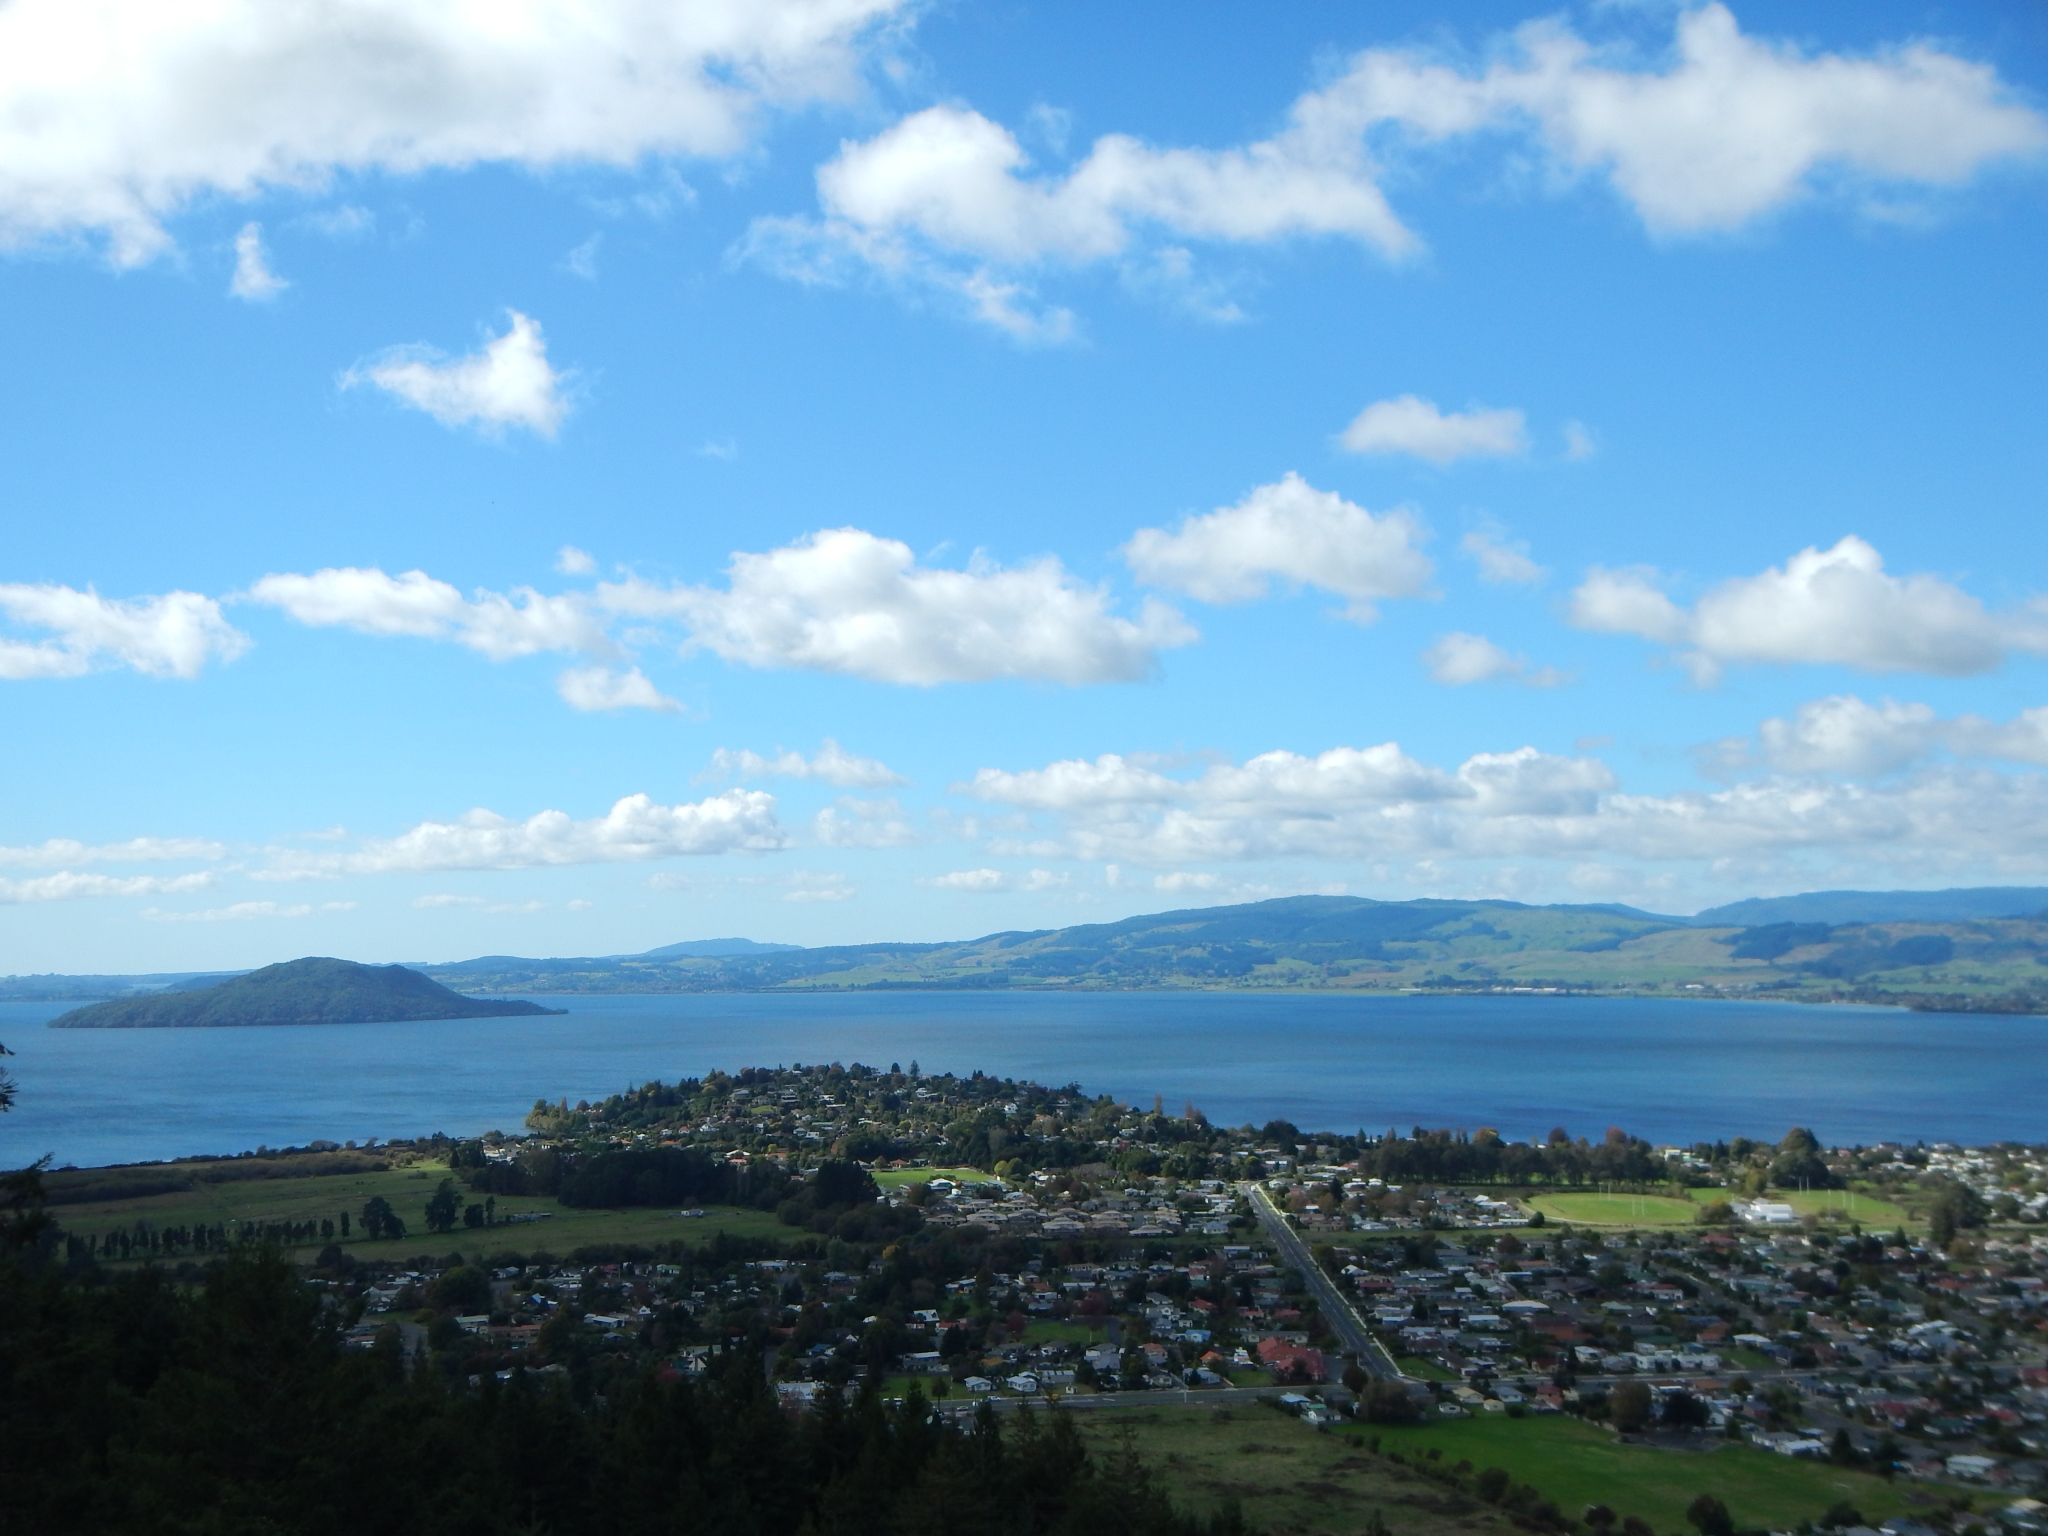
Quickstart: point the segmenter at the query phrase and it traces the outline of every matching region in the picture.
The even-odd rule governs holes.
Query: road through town
[[[1267,1235],[1272,1239],[1284,1260],[1300,1272],[1347,1355],[1354,1356],[1367,1375],[1385,1381],[1400,1381],[1402,1376],[1389,1353],[1375,1339],[1349,1299],[1332,1278],[1314,1260],[1304,1239],[1288,1222],[1263,1185],[1253,1182],[1240,1186]]]

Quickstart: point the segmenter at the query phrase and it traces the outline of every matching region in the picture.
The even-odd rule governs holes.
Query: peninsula
[[[270,966],[225,980],[205,979],[153,995],[115,999],[75,1009],[50,1022],[53,1028],[212,1027],[403,1022],[565,1013],[516,998],[469,998],[403,965],[371,966],[333,958],[310,957]]]

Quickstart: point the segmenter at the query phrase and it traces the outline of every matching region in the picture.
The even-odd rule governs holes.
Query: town
[[[1805,1519],[1917,1535],[2048,1528],[2048,1279],[2048,1162],[2038,1147],[1822,1147],[1811,1135],[1656,1147],[1617,1130],[1512,1142],[1487,1129],[1309,1133],[1288,1124],[1218,1127],[1195,1106],[1138,1108],[1070,1086],[926,1075],[911,1066],[765,1068],[637,1089],[598,1103],[537,1102],[521,1132],[304,1153],[383,1159],[425,1197],[296,1223],[247,1218],[207,1239],[212,1251],[268,1240],[291,1244],[348,1345],[466,1385],[557,1379],[574,1401],[603,1402],[639,1378],[699,1379],[739,1354],[757,1360],[788,1413],[861,1398],[924,1403],[940,1418],[1053,1406],[1103,1424],[1135,1407],[1285,1413],[1306,1430],[1359,1435],[1443,1478],[1426,1442],[1508,1424],[1535,1446],[1548,1421],[1647,1452],[1742,1446],[1814,1481]],[[196,1275],[204,1258],[181,1228],[143,1218],[97,1231],[88,1205],[59,1209],[72,1263],[149,1258]],[[1532,1473],[1518,1514],[1568,1527],[1581,1513]],[[553,1243],[596,1219],[637,1221],[632,1241]],[[1820,1497],[1847,1471],[1870,1489],[1857,1500]],[[249,1180],[245,1192],[319,1183]]]

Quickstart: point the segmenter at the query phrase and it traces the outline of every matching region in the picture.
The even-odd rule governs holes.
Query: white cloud
[[[0,584],[0,613],[21,627],[51,633],[51,640],[27,641],[0,637],[0,680],[79,677],[107,665],[124,665],[151,677],[196,678],[209,660],[231,661],[248,650],[249,638],[227,623],[216,600],[186,591],[126,600],[101,598],[91,587],[83,591],[55,584]]]
[[[279,851],[265,876],[286,879],[404,871],[517,869],[777,850],[788,843],[777,818],[772,794],[736,789],[698,802],[664,806],[642,793],[620,799],[604,817],[580,820],[550,809],[520,822],[479,807],[451,823],[424,822],[391,839],[368,840],[352,852],[323,855]]]
[[[997,891],[1004,888],[1005,878],[1002,871],[991,868],[953,871],[920,882],[937,888],[980,893]]]
[[[752,779],[774,777],[821,781],[842,788],[881,788],[902,785],[910,782],[882,763],[846,752],[834,738],[826,737],[817,753],[808,759],[796,751],[785,751],[770,759],[749,750],[716,749],[704,778],[731,777]]]
[[[598,274],[597,261],[604,235],[600,232],[593,234],[569,252],[564,259],[564,268],[572,274],[587,281],[595,281]]]
[[[1410,394],[1367,405],[1338,438],[1344,449],[1361,454],[1409,454],[1443,466],[1465,457],[1516,455],[1527,450],[1523,412],[1515,409],[1475,409],[1469,412],[1444,414],[1434,403]]]
[[[1655,864],[1685,863],[1746,879],[1927,879],[1937,871],[1974,879],[2048,873],[2048,775],[1938,765],[1877,785],[1777,773],[1711,793],[1629,794],[1597,759],[1556,757],[1530,748],[1474,755],[1450,772],[1413,761],[1391,743],[1368,749],[1337,748],[1314,757],[1279,751],[1161,784],[1115,756],[1098,759],[1093,780],[1065,762],[1019,773],[985,769],[967,789],[980,798],[1019,806],[1044,822],[1060,856],[1172,869],[1269,860],[1363,861],[1380,870],[1401,862],[1437,888],[1456,882],[1441,872],[1456,864],[1500,867],[1530,860],[1552,873],[1529,878],[1553,881],[1591,861]],[[2048,710],[2021,723],[2038,750],[2048,744]],[[1128,780],[1128,794],[1104,793],[1104,778]]]
[[[1148,243],[1258,244],[1305,236],[1344,237],[1398,259],[1420,245],[1389,205],[1379,182],[1387,159],[1417,160],[1420,146],[1484,133],[1533,135],[1556,185],[1602,174],[1654,230],[1671,234],[1735,228],[1823,185],[1954,187],[1996,160],[2037,152],[2048,139],[2041,116],[2014,99],[1993,70],[1919,43],[1869,56],[1805,55],[1791,45],[1745,37],[1726,8],[1714,3],[1679,16],[1674,59],[1663,67],[1628,64],[1627,49],[1592,45],[1555,20],[1531,23],[1486,51],[1495,61],[1475,76],[1409,51],[1366,50],[1332,83],[1299,96],[1273,136],[1231,148],[1153,147],[1123,133],[1101,137],[1078,163],[1038,173],[1012,131],[963,105],[939,105],[910,115],[865,142],[846,142],[817,175],[820,217],[757,220],[741,251],[799,282],[838,282],[860,271],[948,296],[962,310],[1026,340],[1057,340],[1073,330],[1071,314],[1036,298],[1029,278],[1049,268],[1115,261],[1142,274]]]
[[[1425,535],[1413,518],[1400,510],[1377,516],[1331,492],[1319,491],[1291,471],[1281,481],[1258,487],[1236,505],[1185,518],[1176,533],[1154,528],[1139,529],[1122,551],[1138,579],[1215,603],[1243,602],[1264,596],[1272,579],[1319,588],[1350,599],[1346,615],[1362,623],[1374,618],[1373,600],[1413,596],[1425,590],[1433,569],[1418,547]]]
[[[271,900],[234,903],[221,908],[179,912],[148,908],[140,914],[147,920],[166,922],[207,922],[252,920],[266,918],[298,919],[310,916],[317,912],[345,912],[355,909],[355,902],[333,902],[320,904],[317,908],[310,904],[284,905]]]
[[[1773,768],[1790,773],[1839,773],[1855,776],[1876,776],[1918,760],[1939,746],[1943,732],[1934,710],[1925,704],[1898,704],[1888,698],[1875,707],[1854,696],[1836,696],[1803,705],[1791,719],[1765,720],[1758,733],[1765,757]]]
[[[1459,548],[1476,563],[1481,580],[1493,584],[1531,584],[1542,580],[1547,572],[1530,557],[1525,544],[1508,544],[1486,530],[1475,530],[1464,534]]]
[[[1730,663],[1840,664],[1871,672],[1910,671],[1956,676],[1992,670],[2011,649],[2048,652],[2048,623],[2038,616],[1991,614],[1978,600],[1937,576],[1889,576],[1875,547],[1848,535],[1827,551],[1811,547],[1756,576],[1728,579],[1706,592],[1689,613],[1664,594],[1653,572],[1593,570],[1572,596],[1571,623],[1588,630],[1631,634],[1683,649],[1682,659],[1701,681],[1713,681]]]
[[[1667,68],[1623,68],[1616,50],[1596,48],[1557,21],[1532,22],[1476,77],[1398,51],[1362,53],[1349,73],[1322,93],[1332,111],[1365,123],[1397,124],[1423,139],[1444,139],[1502,127],[1532,129],[1561,177],[1603,174],[1650,228],[1666,234],[1734,229],[1831,182],[1952,188],[1995,160],[2037,152],[2048,139],[2041,117],[2015,99],[1993,70],[1920,43],[1884,49],[1874,56],[1804,55],[1795,46],[1745,36],[1726,6],[1709,3],[1678,16],[1675,57]]]
[[[104,235],[117,262],[144,261],[170,243],[162,223],[192,201],[251,198],[269,189],[318,189],[340,175],[381,172],[403,175],[501,162],[533,169],[581,163],[631,168],[652,155],[732,156],[747,146],[762,108],[851,97],[864,44],[878,22],[904,9],[901,0],[594,0],[509,0],[493,6],[426,6],[383,0],[305,4],[260,0],[15,0],[0,11],[0,236],[12,244],[80,233]]]
[[[252,584],[248,599],[283,610],[300,623],[313,627],[343,627],[365,634],[453,640],[498,661],[550,651],[607,654],[617,651],[582,594],[545,595],[523,586],[509,596],[481,589],[469,601],[453,586],[416,569],[393,577],[377,568],[326,568],[310,574],[271,574]]]
[[[978,557],[963,571],[919,567],[909,546],[853,528],[820,531],[795,544],[763,554],[736,553],[728,570],[729,588],[657,587],[639,580],[601,586],[600,598],[616,612],[679,619],[693,632],[687,649],[705,648],[730,661],[758,668],[804,668],[916,686],[1012,677],[1080,685],[1134,680],[1148,675],[1160,650],[1190,642],[1196,634],[1170,607],[1147,602],[1136,621],[1114,615],[1106,590],[1080,584],[1051,556],[1007,569]]]
[[[50,839],[38,845],[0,846],[0,866],[25,867],[45,867],[63,864],[152,862],[224,859],[228,848],[218,842],[203,839],[142,837],[116,843],[89,845],[70,839]]]
[[[1566,458],[1577,462],[1591,457],[1598,452],[1598,440],[1590,429],[1578,421],[1568,421],[1564,427]]]
[[[441,353],[420,344],[393,348],[343,373],[342,388],[372,384],[452,428],[474,425],[490,435],[518,426],[552,439],[569,407],[562,388],[571,375],[557,372],[548,362],[539,324],[518,311],[510,311],[507,332],[487,342],[480,352],[447,362]]]
[[[113,876],[66,871],[20,880],[0,879],[0,904],[26,904],[65,900],[166,894],[207,888],[216,882],[217,876],[210,871],[171,877],[137,876]]]
[[[1422,654],[1433,679],[1448,686],[1464,686],[1497,679],[1517,681],[1533,687],[1552,687],[1566,681],[1565,675],[1553,668],[1533,668],[1526,657],[1513,655],[1484,636],[1456,631],[1443,636]]]
[[[597,571],[597,563],[594,557],[576,546],[564,544],[558,552],[554,568],[561,573],[571,575],[591,575]]]
[[[913,846],[922,842],[924,838],[909,824],[900,802],[893,798],[865,800],[845,795],[834,806],[821,809],[814,819],[814,833],[819,843],[828,846],[850,848],[875,848]]]
[[[2001,724],[1973,714],[1943,719],[1929,704],[1882,699],[1874,705],[1855,695],[1836,695],[1802,704],[1790,717],[1765,719],[1752,741],[1737,737],[1716,744],[1709,754],[1709,765],[1737,773],[1761,761],[1777,772],[1796,775],[1837,774],[1852,777],[1875,777],[1913,766],[1941,754],[2048,766],[2048,707],[2034,707]]]
[[[836,872],[796,871],[788,879],[788,888],[781,897],[782,901],[799,904],[840,902],[851,899],[858,894],[857,888],[842,874]]]
[[[1271,242],[1306,235],[1355,239],[1392,257],[1409,253],[1417,243],[1387,206],[1360,140],[1320,121],[1313,97],[1298,102],[1289,125],[1273,138],[1230,149],[1155,148],[1127,135],[1106,135],[1065,175],[1031,176],[1029,158],[1012,132],[969,108],[944,104],[911,115],[864,143],[847,142],[817,176],[822,220],[758,219],[741,249],[783,275],[807,282],[833,282],[858,269],[945,293],[972,315],[1027,341],[1061,340],[1072,331],[1072,316],[1059,307],[1039,307],[1027,283],[1001,274],[1046,264],[1077,265],[1122,258],[1150,236],[1234,244]],[[1191,288],[1184,269],[1173,276],[1176,292]],[[1157,258],[1133,268],[1141,275],[1158,270]]]
[[[236,263],[229,289],[229,295],[254,302],[268,300],[290,285],[269,268],[258,222],[249,222],[240,230],[235,240]]]
[[[684,706],[677,700],[662,694],[637,666],[618,671],[601,666],[568,669],[558,677],[557,692],[573,709],[585,712],[605,712],[626,709],[642,709],[670,713],[684,713]]]
[[[434,910],[457,908],[474,910],[491,915],[535,913],[546,909],[546,903],[536,900],[521,902],[491,902],[480,896],[443,893],[430,893],[414,898],[411,904],[415,909]],[[571,902],[572,908],[578,904]]]

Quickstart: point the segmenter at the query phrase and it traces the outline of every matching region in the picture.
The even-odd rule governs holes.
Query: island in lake
[[[114,999],[75,1009],[50,1022],[52,1028],[218,1027],[424,1021],[565,1013],[520,999],[467,997],[407,967],[365,965],[332,958],[310,957],[270,966],[225,980],[206,978],[152,995]]]

